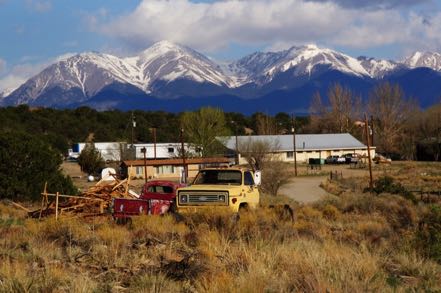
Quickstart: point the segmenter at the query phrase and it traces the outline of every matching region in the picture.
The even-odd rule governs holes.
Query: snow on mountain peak
[[[4,98],[5,97],[6,97],[13,92],[16,88],[6,88],[2,90],[0,90],[0,99]]]
[[[361,66],[362,65],[372,78],[383,78],[383,77],[397,68],[399,64],[395,62],[387,60],[380,60],[373,58],[368,58],[364,56],[361,56],[356,59],[360,62]]]
[[[423,67],[428,67],[441,72],[441,54],[428,52],[416,52],[401,62],[362,57],[356,59],[342,53],[326,48],[321,48],[314,44],[292,47],[286,50],[275,52],[256,52],[222,67],[207,57],[188,47],[168,41],[160,41],[135,56],[124,58],[120,58],[109,54],[93,52],[87,52],[69,56],[64,56],[35,76],[13,92],[0,93],[0,98],[3,102],[10,97],[16,104],[23,103],[29,103],[42,96],[48,96],[56,102],[60,100],[69,100],[71,96],[80,97],[76,102],[84,101],[100,92],[104,88],[113,84],[120,84],[133,86],[147,93],[160,93],[162,87],[174,81],[181,80],[192,81],[214,85],[220,88],[236,88],[248,83],[253,83],[258,86],[266,85],[279,77],[283,80],[294,80],[298,77],[314,78],[314,74],[319,74],[329,69],[339,71],[343,73],[363,78],[383,78],[390,73],[400,69]],[[65,93],[60,96],[59,92]]]
[[[287,50],[277,52],[255,53],[241,59],[230,66],[244,83],[250,82],[265,83],[273,79],[278,74],[292,70],[294,76],[303,76],[301,75],[311,76],[317,70],[320,65],[325,66],[350,74],[358,76],[371,76],[360,63],[358,60],[347,55],[328,49],[322,49],[315,45],[310,44],[303,46],[294,46]],[[254,69],[259,69],[257,73]]]
[[[441,55],[440,53],[428,52],[421,52],[417,51],[403,61],[404,64],[411,68],[421,67],[425,67],[430,68],[437,71],[441,71]]]
[[[161,41],[156,43],[141,53],[138,57],[134,57],[126,59],[130,64],[134,62],[139,69],[148,88],[150,84],[158,80],[172,81],[181,78],[187,78],[199,82],[209,82],[220,86],[224,85],[231,86],[232,80],[222,72],[221,67],[203,55],[192,49],[184,46],[167,41]]]

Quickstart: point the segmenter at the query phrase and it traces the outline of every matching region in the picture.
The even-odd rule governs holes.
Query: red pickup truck
[[[144,215],[161,215],[170,211],[171,213],[176,207],[176,191],[179,187],[183,187],[186,185],[169,181],[157,180],[148,182],[144,185],[140,199],[113,198],[113,210],[112,214],[114,219],[119,223],[125,223],[131,216]]]

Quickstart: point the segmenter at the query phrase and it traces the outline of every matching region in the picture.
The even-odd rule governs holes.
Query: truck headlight
[[[180,198],[182,203],[186,203],[187,201],[187,195],[181,195],[181,197]]]
[[[219,200],[220,202],[224,202],[225,200],[225,195],[219,195]]]

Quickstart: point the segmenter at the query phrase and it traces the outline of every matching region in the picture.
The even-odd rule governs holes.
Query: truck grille
[[[184,192],[179,192],[179,204],[182,205],[228,205],[228,192],[224,191],[196,191],[186,192],[182,191]]]

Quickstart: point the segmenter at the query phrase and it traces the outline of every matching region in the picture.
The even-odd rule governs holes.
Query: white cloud
[[[97,29],[102,33],[125,40],[135,47],[143,48],[153,42],[165,39],[184,44],[201,50],[215,50],[226,46],[232,42],[250,44],[257,44],[280,41],[312,42],[329,34],[336,34],[342,29],[349,24],[350,14],[334,3],[325,3],[305,2],[298,0],[277,0],[273,1],[265,0],[225,1],[210,3],[193,3],[187,0],[167,1],[152,0],[154,1],[144,1],[131,13],[109,23],[101,23]]]
[[[371,0],[367,1],[353,0],[306,0],[313,2],[333,2],[338,4],[343,7],[360,8],[380,9],[400,7],[406,6],[410,6],[419,5],[430,2],[432,0]]]
[[[74,55],[74,53],[68,53],[43,61],[44,62],[32,63],[26,62],[18,64],[14,66],[10,69],[3,70],[3,76],[1,70],[0,71],[0,92],[10,89],[15,89],[28,80],[28,79],[42,71],[43,69],[56,62],[64,60]],[[22,60],[29,60],[28,55]],[[1,69],[1,59],[0,60],[0,69]]]
[[[392,45],[403,45],[413,47],[417,44],[426,47],[440,47],[439,34],[441,26],[440,14],[434,13],[425,18],[410,9],[417,2],[413,0],[398,1],[394,0],[374,0],[373,4],[384,7],[376,9],[357,9],[354,0],[317,0],[313,1],[299,0],[233,0],[208,3],[195,3],[188,0],[165,1],[159,0],[143,0],[133,12],[110,21],[105,20],[101,17],[93,17],[89,28],[124,41],[133,49],[142,49],[154,42],[164,39],[187,45],[201,51],[212,51],[224,48],[230,44],[256,45],[283,48],[296,44],[317,43],[327,46],[345,46],[364,49]],[[393,9],[394,6],[407,4],[407,11]],[[431,2],[425,0],[419,3]]]

